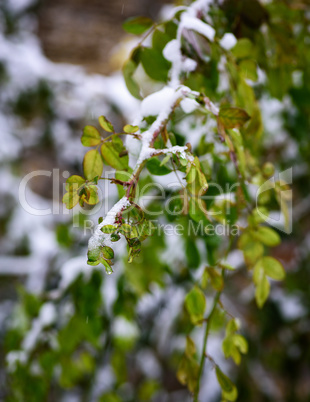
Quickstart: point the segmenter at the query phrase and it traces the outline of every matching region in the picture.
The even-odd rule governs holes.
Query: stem
[[[207,319],[204,337],[203,344],[203,348],[201,357],[199,370],[197,384],[196,390],[194,396],[194,402],[198,402],[198,399],[200,387],[200,381],[202,374],[204,366],[206,356],[206,352],[207,342],[210,330],[211,321],[216,308],[220,298],[222,291],[218,291],[220,292],[217,292],[213,303],[212,309]]]

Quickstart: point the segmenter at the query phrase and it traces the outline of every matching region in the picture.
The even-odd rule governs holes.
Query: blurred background
[[[131,320],[137,307],[143,325],[156,334],[162,331],[160,323],[154,328],[151,324],[153,315],[161,323],[170,322],[180,307],[184,296],[175,288],[165,297],[160,291],[161,271],[151,273],[144,279],[137,265],[135,275],[126,270],[129,290],[118,275],[109,280],[85,275],[88,232],[84,230],[85,213],[80,211],[68,214],[61,204],[64,183],[69,174],[80,174],[84,150],[80,142],[81,129],[87,124],[95,124],[98,115],[106,115],[119,128],[131,120],[140,105],[128,92],[120,71],[124,61],[138,40],[123,33],[122,24],[130,16],[145,15],[155,20],[166,15],[170,6],[165,0],[44,0],[2,0],[0,4],[0,347],[0,400],[39,401],[84,401],[99,400],[113,402],[128,399],[106,393],[112,380],[111,368],[96,359],[97,372],[90,377],[63,378],[61,385],[54,386],[47,399],[40,397],[41,387],[36,381],[32,384],[35,396],[7,397],[15,383],[9,381],[5,353],[17,349],[42,303],[54,288],[67,287],[82,277],[87,285],[84,297],[90,299],[97,282],[102,288],[103,301],[109,308],[112,304],[116,315],[122,300],[127,300],[126,323],[120,319],[115,325],[115,333],[122,335],[126,331],[134,337],[136,329]],[[310,11],[306,1],[281,1],[265,2],[229,0],[219,2],[225,21],[237,37],[251,37],[252,31],[269,22],[278,34],[275,48],[281,47],[283,58],[272,66],[261,66],[274,86],[270,85],[268,94],[261,92],[260,104],[262,111],[266,139],[263,159],[272,161],[280,171],[293,166],[294,221],[293,236],[283,235],[283,243],[272,252],[284,263],[288,274],[284,284],[276,287],[263,310],[257,309],[242,270],[234,276],[227,297],[234,315],[242,317],[244,333],[249,343],[249,354],[233,374],[240,393],[239,401],[302,402],[310,401],[310,219],[309,172],[310,150],[309,139],[310,117]],[[148,342],[146,334],[135,354],[131,381],[139,390],[139,397],[124,386],[118,395],[134,395],[131,400],[180,401],[190,400],[186,391],[177,381],[159,346],[159,351]],[[40,170],[40,174],[28,180],[26,200],[31,207],[42,210],[57,208],[59,213],[34,216],[26,212],[19,202],[20,180],[29,173]],[[161,239],[156,239],[148,246],[155,254],[146,252],[142,266],[152,267],[164,249]],[[212,374],[205,383],[206,402],[220,401],[219,388]],[[289,40],[281,40],[282,30],[286,33],[286,21],[294,28]],[[123,356],[115,354],[112,366],[121,369]],[[211,347],[219,351],[220,345],[216,333],[211,340]],[[170,328],[156,342],[170,342]],[[64,302],[62,310],[70,315],[70,303]],[[59,199],[53,200],[54,186],[59,187]],[[30,379],[21,371],[18,378],[25,383]],[[111,189],[109,202],[113,205],[113,198],[118,196]],[[140,383],[141,372],[147,381]],[[137,296],[145,302],[138,305]],[[83,370],[87,371],[87,357]],[[172,342],[178,344],[177,336]]]

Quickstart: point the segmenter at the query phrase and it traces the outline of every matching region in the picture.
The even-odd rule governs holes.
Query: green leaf
[[[110,263],[110,262],[105,260],[109,260],[113,258],[114,258],[114,252],[112,248],[107,246],[100,246],[94,249],[88,250],[88,262],[86,262],[90,265],[98,265],[100,261],[109,271]]]
[[[257,66],[255,61],[251,59],[244,59],[246,60],[242,60],[239,64],[239,66],[241,73],[241,74],[245,79],[249,79],[255,82],[257,81],[258,77],[257,70]]]
[[[123,224],[118,228],[119,233],[123,234],[126,238],[132,239],[138,237],[138,233],[136,227],[132,226],[131,226],[128,224]]]
[[[101,396],[98,402],[122,402],[122,400],[116,393],[112,392],[107,392],[109,393],[105,393],[102,395]]]
[[[96,149],[94,149],[89,151],[85,154],[83,162],[83,166],[84,174],[87,180],[92,180],[94,177],[103,175],[102,174],[103,168],[103,164],[102,159],[99,153]]]
[[[188,335],[186,338],[186,344],[185,355],[189,358],[191,358],[195,356],[196,352],[196,347],[194,342]]]
[[[112,267],[111,266],[108,261],[104,260],[106,259],[101,259],[100,261],[104,266],[107,274],[109,275],[113,273]]]
[[[193,324],[197,324],[201,322],[203,319],[206,306],[206,302],[205,297],[202,291],[196,286],[186,295],[185,300],[185,305],[188,312],[190,316],[191,321]]]
[[[117,229],[117,227],[113,225],[106,225],[102,227],[101,230],[103,233],[108,234],[114,233]]]
[[[87,196],[83,195],[82,197],[83,201],[90,205],[96,205],[99,201],[98,194],[98,190],[97,186],[93,185],[90,185],[86,187],[85,188]]]
[[[127,88],[131,94],[133,96],[138,99],[142,99],[140,92],[140,88],[133,76],[138,66],[138,63],[134,62],[131,58],[124,64],[123,69],[123,74],[124,78]]]
[[[247,264],[251,265],[255,264],[258,259],[262,256],[264,252],[264,248],[263,245],[259,242],[255,241],[251,241],[247,243],[243,249],[244,257]]]
[[[162,52],[166,45],[171,39],[170,36],[163,32],[158,29],[156,29],[152,36],[152,47],[154,48],[160,52]]]
[[[149,172],[154,175],[165,175],[171,173],[171,170],[166,167],[165,165],[161,165],[161,161],[156,157],[153,157],[147,161],[146,166]]]
[[[66,180],[66,185],[65,187],[67,191],[74,191],[78,189],[80,187],[85,184],[85,179],[80,176],[76,175],[73,175]]]
[[[107,246],[103,246],[101,251],[102,255],[105,259],[109,259],[109,260],[113,258],[114,258],[114,252],[112,248]]]
[[[213,288],[217,291],[221,291],[223,288],[224,284],[222,275],[215,270],[215,269],[211,267],[207,267],[206,269],[210,278],[211,284]]]
[[[101,141],[100,133],[99,132],[94,126],[89,125],[84,127],[83,132],[81,139],[82,144],[87,147],[91,146],[95,146],[99,144]]]
[[[111,142],[104,142],[101,147],[101,153],[103,157],[107,164],[117,170],[124,170],[128,169],[128,155],[123,155],[125,156],[120,157],[120,149],[115,143]],[[125,149],[124,146],[123,149]]]
[[[134,245],[132,247],[130,246],[128,257],[128,262],[130,263],[132,262],[134,258],[138,256],[141,250],[139,247],[140,247],[141,243],[138,239],[133,239],[131,240],[127,238],[127,241],[129,245],[132,244]]]
[[[231,354],[231,350],[233,346],[232,337],[233,336],[226,336],[224,340],[222,346],[222,347],[224,354],[225,358],[228,358]]]
[[[199,251],[194,237],[189,237],[186,239],[185,244],[185,253],[187,260],[187,261],[189,268],[198,268],[200,264],[200,260],[201,260]]]
[[[189,214],[192,219],[197,223],[202,222],[205,224],[209,222],[208,221],[205,213],[206,209],[206,207],[205,203],[202,199],[198,199],[192,196],[189,202]]]
[[[131,133],[135,133],[139,130],[139,126],[133,126],[128,124],[123,127],[124,132],[129,134]]]
[[[153,21],[150,18],[146,17],[141,16],[137,17],[132,17],[126,20],[123,24],[123,28],[126,32],[137,35],[141,35],[142,34],[149,29],[153,25]]]
[[[235,57],[239,59],[251,57],[253,54],[253,44],[249,39],[245,38],[240,38],[242,39],[239,39],[235,46],[231,50]]]
[[[168,77],[168,73],[171,65],[171,63],[164,58],[161,52],[157,51],[156,49],[150,48],[142,48],[140,56],[141,62],[144,69],[147,75],[151,78],[157,81],[166,82]]]
[[[251,235],[265,245],[269,247],[273,247],[279,245],[281,241],[281,239],[277,232],[272,229],[268,227],[262,226],[261,226],[256,229],[252,231],[251,230]]]
[[[171,154],[167,154],[160,163],[160,166],[164,166],[171,158]]]
[[[266,275],[275,280],[283,280],[285,277],[285,271],[282,265],[279,261],[272,257],[262,257],[257,263],[257,265],[263,269]]]
[[[206,178],[202,171],[201,171],[199,158],[197,157],[194,158],[194,163],[188,163],[186,171],[186,177],[187,187],[188,191],[192,194],[199,195],[197,194],[201,195],[207,190],[208,186]]]
[[[229,335],[233,334],[234,333],[240,328],[240,324],[238,320],[234,318],[227,323],[226,330],[226,334]]]
[[[98,119],[100,125],[105,131],[113,133],[114,132],[114,128],[112,124],[107,120],[105,116],[100,116]]]
[[[256,301],[259,308],[262,308],[264,304],[268,297],[270,290],[270,284],[264,272],[264,270],[261,264],[257,263],[255,267],[254,268],[253,277],[255,285],[256,283],[256,288],[255,295]]]
[[[246,354],[248,351],[248,344],[246,340],[242,335],[236,334],[233,337],[233,342],[235,346],[239,349],[241,353]]]
[[[97,247],[97,248],[89,250],[88,251],[87,256],[88,254],[88,259],[90,262],[94,262],[100,259],[101,253],[101,247]]]
[[[233,390],[231,392],[227,392],[223,391],[222,393],[225,400],[230,401],[236,401],[238,396],[238,392],[236,386],[233,386]]]
[[[119,170],[115,172],[115,178],[123,182],[129,181],[131,178],[132,169],[129,166],[127,171],[121,171]],[[126,190],[123,185],[119,184],[117,184],[117,188],[120,199],[121,198],[125,195],[126,191]]]
[[[195,392],[195,391],[197,387],[197,381],[199,370],[199,365],[197,361],[193,358],[189,358],[185,355],[184,355],[179,365],[177,372],[177,378],[181,384],[186,385],[191,393]]]
[[[72,191],[65,193],[63,197],[62,202],[65,203],[65,204],[68,209],[72,209],[79,201],[79,194],[78,196],[77,192],[70,192]]]
[[[219,120],[226,129],[238,128],[243,126],[250,118],[250,117],[246,111],[240,108],[234,107],[222,107],[219,112]]]
[[[229,264],[224,262],[219,262],[221,263],[218,263],[219,268],[232,271],[235,271],[235,268]]]
[[[234,385],[230,379],[223,373],[219,367],[219,366],[216,365],[216,376],[220,386],[223,391],[229,393],[233,391],[234,387]]]
[[[111,236],[111,238],[110,238],[112,242],[116,242],[120,239],[120,235],[116,233],[112,233]]]

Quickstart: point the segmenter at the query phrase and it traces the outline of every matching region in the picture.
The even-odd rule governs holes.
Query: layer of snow
[[[229,50],[235,46],[237,42],[237,40],[235,36],[231,33],[225,33],[220,42],[221,47],[227,50]]]
[[[34,319],[32,323],[31,329],[27,333],[22,343],[22,347],[25,352],[30,353],[35,346],[40,336],[42,331],[45,327],[49,326],[55,322],[57,315],[55,306],[52,302],[48,302],[41,306],[38,318]]]
[[[188,98],[184,98],[180,103],[180,105],[183,111],[188,114],[191,113],[196,110],[199,106],[198,102],[196,100]]]
[[[129,339],[135,338],[138,336],[139,332],[138,328],[135,322],[129,321],[124,317],[120,316],[117,316],[114,321],[113,324],[113,332],[114,336],[118,337],[127,338],[131,338]]]
[[[88,246],[89,250],[92,250],[103,245],[103,244],[107,245],[111,245],[110,239],[110,235],[102,233],[101,228],[107,225],[114,225],[117,214],[126,208],[131,205],[127,197],[124,196],[116,203],[108,213],[104,219],[96,228],[94,233],[89,240]]]
[[[86,256],[80,256],[78,257],[72,258],[65,263],[62,267],[60,271],[61,279],[59,286],[60,289],[65,289],[69,287],[76,279],[81,273],[87,277],[85,278],[89,277],[92,271],[91,266],[87,265],[86,260]]]
[[[208,24],[197,18],[191,16],[187,13],[185,12],[181,15],[180,30],[184,29],[184,28],[193,30],[199,33],[204,36],[211,41],[215,40],[214,39],[215,33],[215,29]]]
[[[164,110],[171,110],[171,105],[173,105],[175,101],[175,90],[170,87],[165,87],[160,90],[156,92],[151,94],[144,99],[141,104],[141,113],[143,117],[150,116],[156,116],[160,114]]]

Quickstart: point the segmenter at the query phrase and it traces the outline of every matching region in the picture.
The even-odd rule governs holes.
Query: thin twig
[[[202,351],[200,363],[196,390],[194,396],[194,402],[198,402],[199,393],[200,389],[200,382],[204,366],[206,356],[206,352],[207,342],[210,330],[211,322],[218,303],[221,295],[222,291],[218,291],[216,294],[213,304],[212,309],[209,315],[207,320],[206,325],[203,343],[203,349]]]

